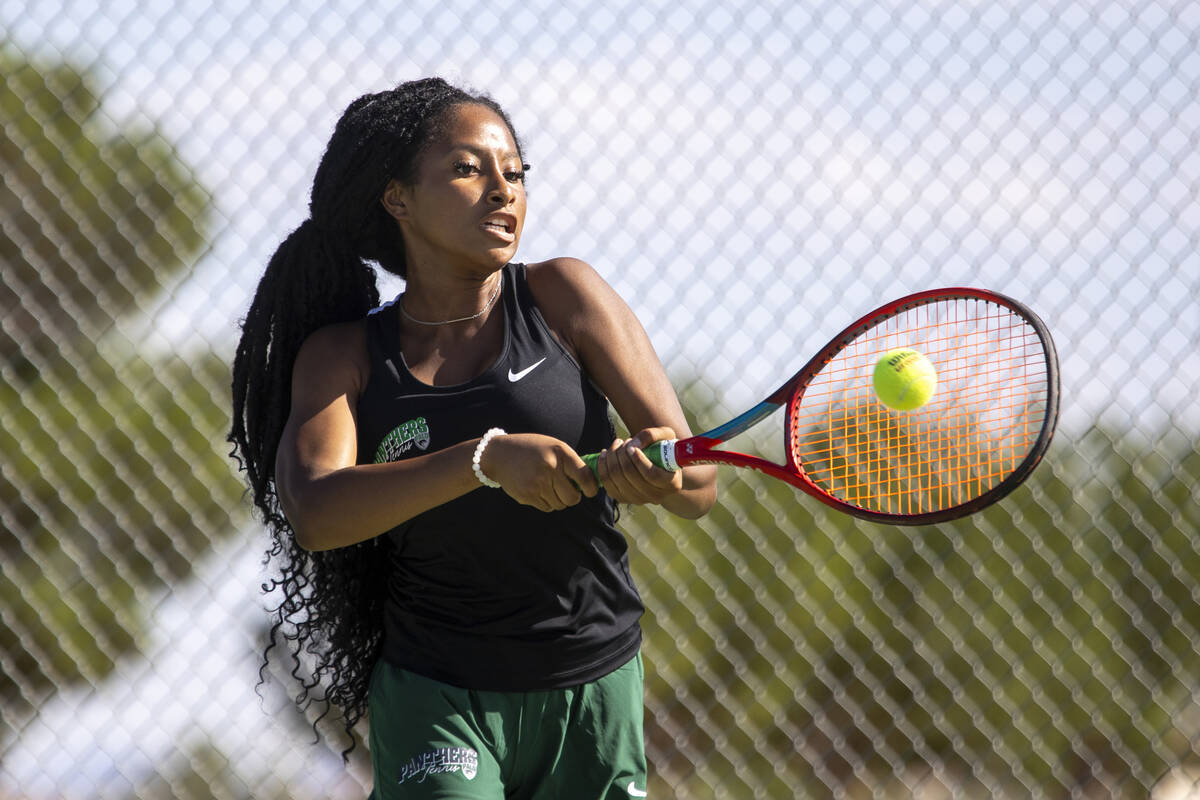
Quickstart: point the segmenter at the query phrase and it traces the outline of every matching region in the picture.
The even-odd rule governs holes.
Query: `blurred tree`
[[[4,281],[0,285],[0,357],[11,369],[18,352],[37,365],[39,358],[27,351],[33,345],[42,359],[56,359],[55,347],[81,334],[93,338],[108,328],[114,319],[133,310],[190,263],[205,243],[204,229],[212,199],[157,131],[118,130],[103,112],[93,75],[70,64],[35,64],[0,46],[0,261]]]
[[[696,524],[638,507],[623,519],[633,543],[631,566],[646,599],[647,737],[659,794],[692,797],[822,797],[838,789],[854,797],[907,775],[940,775],[969,795],[1143,797],[1167,767],[1200,758],[1200,740],[1186,716],[1200,673],[1200,448],[1174,431],[1152,440],[1095,428],[1074,442],[1061,439],[1027,483],[1002,503],[965,521],[912,528],[871,525],[831,511],[780,482],[721,470],[718,505]],[[760,441],[733,446],[757,453]]]
[[[217,537],[230,534],[241,488],[223,451],[229,415],[216,389],[228,385],[227,366],[213,353],[154,356],[147,353],[102,354],[95,341],[119,319],[146,307],[167,280],[191,265],[206,244],[209,196],[157,132],[116,131],[103,112],[92,76],[68,64],[35,65],[0,47],[0,453],[0,748],[49,695],[82,679],[99,682],[120,657],[137,649],[146,616],[162,591],[186,575]]]

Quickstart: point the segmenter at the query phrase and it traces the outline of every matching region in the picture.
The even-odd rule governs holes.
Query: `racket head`
[[[790,481],[821,501],[860,518],[892,524],[919,525],[945,521],[971,514],[1003,498],[1027,478],[1047,450],[1057,422],[1059,406],[1059,371],[1056,351],[1047,326],[1030,309],[1009,297],[982,289],[950,288],[914,293],[882,306],[849,325],[765,402],[786,405],[785,443]],[[883,405],[873,392],[871,375],[876,363],[887,351],[906,346],[922,352],[938,371],[937,389],[928,403],[914,411],[896,412]]]

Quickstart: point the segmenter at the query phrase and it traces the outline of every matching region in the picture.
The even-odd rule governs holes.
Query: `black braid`
[[[366,95],[352,102],[338,122],[315,176],[308,219],[281,243],[269,262],[244,321],[234,361],[232,387],[233,421],[228,440],[245,475],[253,501],[273,539],[266,556],[277,564],[280,575],[262,588],[267,592],[279,591],[283,599],[274,610],[271,640],[264,651],[264,671],[277,640],[283,639],[293,659],[292,674],[301,685],[295,702],[305,710],[315,701],[326,705],[317,720],[327,715],[331,704],[340,707],[351,742],[344,757],[356,746],[351,730],[366,711],[368,681],[380,651],[390,542],[387,535],[335,550],[311,552],[300,547],[280,507],[274,485],[275,455],[290,408],[290,387],[294,360],[305,338],[324,325],[361,319],[380,302],[371,260],[403,278],[406,272],[400,229],[379,202],[389,179],[411,181],[424,146],[438,137],[445,112],[461,104],[481,104],[496,112],[512,130],[508,117],[492,99],[467,93],[435,77],[402,84],[393,90]],[[312,656],[316,663],[309,678],[301,676],[301,653]]]

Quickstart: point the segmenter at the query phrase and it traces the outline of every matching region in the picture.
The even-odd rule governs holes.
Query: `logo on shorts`
[[[400,456],[414,447],[424,450],[430,446],[430,429],[425,417],[419,417],[399,425],[388,434],[380,444],[374,456],[374,463],[383,463],[397,460]]]
[[[401,784],[414,779],[418,783],[423,783],[428,776],[435,774],[459,772],[469,781],[476,776],[478,768],[478,753],[474,749],[449,747],[429,751],[410,760],[401,770],[396,782]]]

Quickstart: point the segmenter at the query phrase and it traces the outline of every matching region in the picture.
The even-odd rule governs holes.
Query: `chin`
[[[490,261],[496,268],[500,268],[511,262],[514,258],[517,252],[517,247],[513,246],[491,251],[489,255],[491,256]]]

